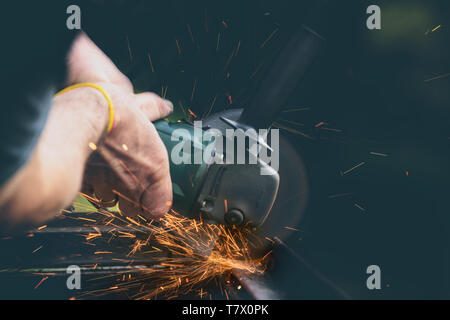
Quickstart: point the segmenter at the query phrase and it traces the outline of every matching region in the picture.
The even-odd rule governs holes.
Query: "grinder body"
[[[197,164],[192,163],[182,164],[177,164],[170,160],[170,170],[172,182],[174,209],[186,216],[190,217],[194,209],[195,200],[198,195],[201,185],[207,172],[208,165],[204,162]],[[154,123],[159,135],[166,147],[170,158],[176,147],[183,140],[193,148],[188,151],[193,152],[187,155],[191,159],[195,151],[203,151],[206,146],[203,141],[199,140],[195,141],[193,126],[184,122],[170,122],[163,120],[159,120]],[[177,136],[175,140],[174,132],[178,132],[185,135],[183,137]],[[186,155],[181,155],[182,158]]]
[[[200,128],[184,122],[170,122],[163,120],[156,121],[155,126],[169,153],[174,202],[173,200],[174,210],[183,215],[192,218],[197,218],[201,217],[209,222],[234,225],[249,224],[257,226],[263,223],[275,200],[279,183],[279,174],[266,163],[258,159],[256,163],[227,163],[227,151],[216,142],[227,135],[221,134],[212,138],[207,133],[208,129],[214,128],[219,133],[224,133],[226,129],[237,129],[228,123],[242,114],[242,108],[219,113],[203,121],[204,126]],[[262,169],[270,174],[261,175]]]

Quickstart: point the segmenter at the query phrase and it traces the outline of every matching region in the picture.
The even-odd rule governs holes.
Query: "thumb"
[[[173,104],[168,100],[163,99],[154,93],[150,92],[146,92],[135,95],[135,97],[140,108],[151,122],[168,116],[173,112]]]

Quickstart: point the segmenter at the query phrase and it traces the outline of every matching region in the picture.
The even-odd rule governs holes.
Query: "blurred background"
[[[200,119],[212,112],[235,107],[245,107],[268,68],[295,28],[305,22],[326,38],[326,46],[286,104],[275,123],[303,157],[308,175],[310,199],[303,220],[291,233],[285,245],[300,254],[312,266],[354,298],[371,299],[450,299],[450,208],[449,204],[450,130],[450,45],[449,41],[450,1],[405,0],[389,1],[301,1],[297,0],[213,1],[170,1],[96,1],[83,11],[83,27],[94,40],[133,81],[138,91],[152,90],[173,101],[176,109],[173,118]],[[304,265],[292,263],[281,253],[271,269],[277,287],[290,299],[328,299],[339,298],[329,287],[316,279]],[[381,30],[368,30],[366,9],[371,3],[381,7]],[[381,268],[381,290],[368,290],[366,268],[373,263]]]

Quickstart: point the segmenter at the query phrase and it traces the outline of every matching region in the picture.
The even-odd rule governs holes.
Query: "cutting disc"
[[[266,220],[260,229],[259,233],[264,236],[271,237],[276,236],[281,239],[285,239],[289,236],[295,233],[301,220],[304,215],[306,208],[309,194],[307,176],[304,162],[299,154],[282,134],[280,134],[279,149],[279,167],[280,183],[278,193],[274,204]]]

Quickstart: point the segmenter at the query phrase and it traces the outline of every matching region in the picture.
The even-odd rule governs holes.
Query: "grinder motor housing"
[[[203,219],[216,223],[238,225],[244,224],[261,225],[270,211],[277,195],[279,183],[279,176],[277,172],[261,159],[257,159],[256,163],[245,162],[244,164],[226,163],[228,149],[215,146],[217,140],[205,142],[202,138],[205,130],[213,128],[222,133],[222,137],[226,137],[225,130],[229,129],[247,131],[249,127],[239,124],[238,120],[242,113],[242,109],[231,109],[214,115],[202,121],[203,129],[200,135],[194,132],[195,127],[188,123],[182,122],[170,122],[163,120],[155,122],[156,128],[168,151],[170,157],[179,150],[180,141],[188,146],[180,151],[191,153],[187,155],[177,155],[192,160],[196,152],[201,154],[202,163],[183,163],[177,164],[170,160],[170,168],[172,179],[174,203],[174,210],[185,216],[192,218],[197,218],[201,215]],[[259,136],[249,136],[250,143],[259,142],[258,148],[269,148]],[[220,163],[213,159],[223,159]],[[251,148],[246,148],[247,154]],[[262,175],[262,170],[267,173]]]

